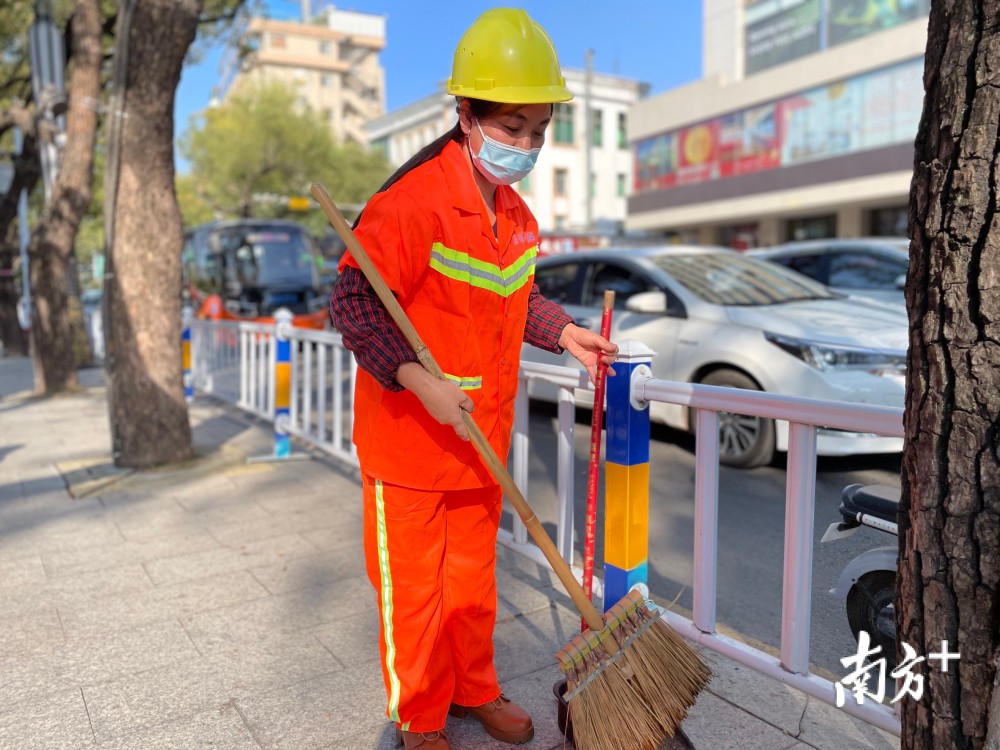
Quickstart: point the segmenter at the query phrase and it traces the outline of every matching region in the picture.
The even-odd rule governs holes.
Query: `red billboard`
[[[922,58],[806,91],[638,141],[634,146],[634,192],[657,190],[758,172],[913,140],[922,110]]]

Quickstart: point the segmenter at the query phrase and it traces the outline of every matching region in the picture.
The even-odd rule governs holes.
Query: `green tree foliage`
[[[94,168],[94,176],[92,182],[92,198],[88,209],[81,222],[76,239],[76,259],[81,271],[80,280],[83,288],[101,288],[102,279],[92,277],[89,270],[92,266],[94,256],[103,254],[105,243],[103,214],[104,194],[104,176],[106,156],[104,149],[99,146],[95,149]],[[103,126],[98,135],[99,140],[103,140]]]
[[[195,177],[189,174],[180,174],[175,179],[175,190],[184,225],[190,227],[215,219],[215,213],[210,205],[200,197],[197,183]]]
[[[17,239],[17,198],[22,189],[29,194],[29,222],[33,233],[51,231],[50,220],[61,216],[60,212],[46,213],[42,192],[38,152],[39,143],[53,138],[53,128],[42,121],[32,95],[29,59],[28,31],[39,8],[50,13],[56,27],[62,31],[67,64],[66,85],[72,90],[76,46],[70,21],[76,6],[73,0],[1,0],[0,5],[0,165],[13,167],[14,175],[13,189],[0,195],[0,340],[9,351],[24,351],[25,345],[15,315],[21,276]],[[71,259],[74,255],[80,268],[86,271],[93,256],[102,251],[104,243],[102,179],[106,136],[104,123],[99,123],[100,131],[93,147],[95,179],[89,180],[93,196],[74,236],[65,239]],[[199,43],[190,48],[192,60],[214,43],[227,37],[240,39],[252,10],[262,10],[261,0],[198,0]],[[93,0],[98,10],[100,33],[99,88],[89,99],[96,112],[103,113],[108,105],[107,85],[111,72],[120,0]],[[23,133],[23,151],[20,159],[13,155],[15,127]],[[70,291],[75,288],[75,273],[70,265],[66,279]],[[81,155],[77,145],[73,153],[61,154],[62,162]],[[89,285],[100,284],[83,272],[80,280]],[[57,324],[63,313],[56,311],[54,320]],[[61,289],[64,283],[58,280],[55,286]]]
[[[12,104],[28,105],[32,97],[29,63],[29,44],[27,31],[35,21],[36,0],[3,0],[0,4],[0,121],[3,121],[3,115]],[[101,0],[98,4],[105,32],[103,43],[106,55],[110,54],[113,38],[109,32],[114,22],[117,0]],[[72,12],[72,0],[51,0],[52,19],[58,28],[65,30]],[[5,148],[10,148],[9,135],[3,134],[6,128],[0,128],[0,143]],[[72,53],[68,30],[64,37],[65,54],[70,57]]]
[[[34,11],[33,4],[27,0],[13,0],[12,2],[0,4],[0,48],[3,52],[0,56],[0,106],[8,106],[12,98],[27,99],[30,95],[30,80],[28,68],[28,38],[24,31],[34,21]]]
[[[338,144],[325,120],[316,111],[298,106],[296,92],[284,84],[266,81],[232,92],[222,104],[208,109],[195,117],[180,141],[180,151],[189,162],[197,196],[222,217],[281,216],[288,214],[286,197],[307,195],[311,182],[322,182],[336,201],[351,204],[364,202],[388,176],[390,168],[383,155],[366,153],[361,147],[351,144]],[[325,231],[326,219],[318,210],[293,215],[316,232]]]

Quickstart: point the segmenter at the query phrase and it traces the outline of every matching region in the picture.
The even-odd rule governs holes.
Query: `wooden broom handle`
[[[604,620],[574,576],[569,566],[559,554],[554,544],[470,413],[462,411],[463,421],[478,452],[516,511],[535,542],[564,586],[588,625],[596,634],[606,629]],[[444,380],[444,374],[369,257],[340,211],[321,184],[312,184],[310,191],[383,303],[390,315],[414,350],[419,361],[432,376]]]

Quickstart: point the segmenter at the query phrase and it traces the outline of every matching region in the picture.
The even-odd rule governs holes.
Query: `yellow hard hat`
[[[526,104],[564,102],[573,98],[573,94],[566,88],[554,46],[545,31],[521,9],[497,8],[486,11],[467,29],[460,40],[454,55],[452,74],[447,83],[447,94],[496,102]]]

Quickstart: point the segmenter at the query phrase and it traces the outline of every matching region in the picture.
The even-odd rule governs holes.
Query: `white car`
[[[616,293],[612,340],[635,339],[656,351],[652,366],[654,377],[667,380],[751,389],[786,395],[902,407],[908,327],[905,314],[888,305],[843,297],[802,275],[765,261],[719,247],[666,246],[585,251],[545,257],[538,261],[535,280],[545,296],[563,305],[578,324],[599,330],[604,290],[613,289]],[[720,419],[720,460],[731,466],[752,467],[770,463],[776,451],[788,451],[788,423],[729,415]],[[818,455],[896,453],[902,450],[902,439],[820,429],[817,440]],[[653,402],[650,419],[683,430],[693,430],[693,421],[687,407]],[[555,355],[526,345],[521,354],[526,361],[575,366],[568,354]],[[540,400],[555,400],[556,388],[533,380],[529,395]],[[592,392],[577,390],[578,404],[592,409]]]
[[[775,262],[806,275],[839,292],[853,296],[873,298],[886,303],[905,307],[904,290],[909,258],[909,240],[905,238],[884,237],[850,239],[836,238],[790,242],[768,248],[748,251],[748,254]]]

